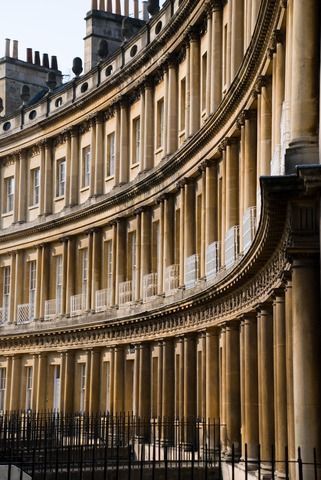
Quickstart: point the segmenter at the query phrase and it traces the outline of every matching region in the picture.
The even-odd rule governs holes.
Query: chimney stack
[[[57,56],[51,56],[51,69],[56,70],[58,70],[58,65]]]
[[[99,10],[104,11],[105,9],[105,0],[99,0]]]
[[[139,9],[138,0],[133,0],[134,2],[134,18],[139,18]]]
[[[17,40],[13,40],[13,53],[12,57],[15,59],[18,59],[18,42]]]
[[[43,56],[42,64],[43,66],[44,67],[49,69],[50,68],[49,65],[49,57],[47,53],[44,53]]]
[[[97,10],[97,0],[92,0],[91,10],[92,9],[93,10]]]
[[[115,13],[120,15],[121,13],[121,11],[120,0],[116,0],[116,6]]]
[[[39,67],[41,63],[40,62],[40,53],[39,51],[35,51],[34,54],[34,63],[35,65],[39,65]]]
[[[5,55],[6,57],[10,57],[10,41],[11,43],[10,39],[5,39]]]
[[[106,4],[106,8],[107,12],[108,12],[112,13],[113,11],[112,4],[112,0],[106,0],[107,6]]]
[[[27,48],[27,59],[26,57],[27,62],[32,64],[33,62],[33,52],[32,48]]]

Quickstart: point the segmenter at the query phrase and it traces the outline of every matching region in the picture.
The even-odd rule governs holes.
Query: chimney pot
[[[105,0],[99,0],[99,10],[104,11],[105,9]]]
[[[91,10],[92,9],[93,10],[97,10],[97,0],[92,0]]]
[[[124,0],[124,16],[129,16],[129,0]]]
[[[106,4],[107,3],[106,9],[108,13],[109,12],[112,13],[113,11],[112,4],[112,0],[107,0]]]
[[[51,69],[56,70],[58,70],[58,63],[57,56],[51,56]]]
[[[49,57],[47,53],[44,53],[43,56],[42,64],[43,66],[44,67],[49,69],[50,68],[49,65]]]
[[[33,53],[32,48],[27,48],[27,62],[32,64],[33,62]]]
[[[34,63],[35,65],[39,65],[39,67],[41,63],[40,62],[40,53],[39,51],[35,51],[34,54]]]
[[[18,42],[17,40],[13,40],[13,58],[18,59]]]
[[[148,5],[148,2],[145,0],[143,2],[143,20],[147,22],[149,21],[149,14],[147,9]]]
[[[120,15],[121,13],[121,11],[120,0],[116,0],[116,6],[115,13]]]

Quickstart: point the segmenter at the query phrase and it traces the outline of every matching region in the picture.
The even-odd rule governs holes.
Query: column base
[[[293,142],[286,151],[285,156],[285,174],[287,175],[296,173],[296,167],[299,165],[306,165],[319,164],[319,150],[316,141],[310,141],[310,142],[302,140],[302,141]]]

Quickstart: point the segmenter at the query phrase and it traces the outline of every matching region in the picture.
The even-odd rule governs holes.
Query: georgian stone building
[[[312,458],[314,446],[321,454],[320,303],[320,214],[321,168],[319,161],[320,16],[318,0],[167,0],[148,22],[137,20],[129,39],[119,42],[104,60],[96,61],[95,22],[114,21],[119,35],[122,10],[108,1],[94,2],[87,18],[85,73],[0,118],[1,229],[0,234],[0,410],[57,410],[63,412],[131,412],[142,417],[205,418],[220,420],[222,446],[228,452],[233,442],[241,455],[247,442],[249,457],[255,458],[260,442],[262,458],[269,458],[271,445],[275,444],[277,458],[281,460],[286,444],[293,459],[299,445],[306,461]]]

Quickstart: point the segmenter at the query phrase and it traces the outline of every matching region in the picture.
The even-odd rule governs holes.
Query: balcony
[[[45,321],[50,321],[54,319],[60,314],[61,314],[61,303],[62,302],[57,299],[51,299],[53,300],[49,300],[45,301],[45,305],[44,318]]]
[[[125,305],[133,302],[133,283],[134,282],[130,281],[119,282],[119,305]]]
[[[214,242],[207,246],[206,253],[206,276],[207,280],[209,280],[215,277],[219,271],[220,269],[220,255],[221,243],[217,241]]]
[[[184,279],[185,287],[186,289],[193,288],[195,285],[199,277],[199,258],[197,254],[196,254],[187,258],[185,262],[185,272]]]
[[[16,323],[19,325],[23,324],[27,324],[33,321],[34,319],[34,305],[32,304],[26,303],[28,304],[23,304],[17,305],[17,319]]]
[[[230,268],[235,264],[239,257],[239,226],[233,226],[226,232],[225,239],[225,264],[226,270]]]
[[[83,293],[75,295],[74,295],[70,297],[70,316],[78,316],[82,314],[86,311],[86,295]]]
[[[146,302],[157,296],[158,292],[158,274],[156,273],[151,273],[143,276],[143,302]]]
[[[6,308],[2,307],[1,309],[0,307],[0,326],[2,326],[8,323],[9,317],[9,313],[8,308]]]
[[[243,253],[245,254],[250,247],[252,243],[255,236],[256,230],[256,207],[249,207],[245,212],[243,216],[243,226],[242,241]]]
[[[112,290],[110,289],[104,289],[96,291],[96,296],[95,311],[98,312],[103,312],[110,308],[112,304]]]
[[[179,285],[179,264],[174,264],[167,267],[166,266],[165,273],[165,294],[170,294],[174,292],[178,289]]]

